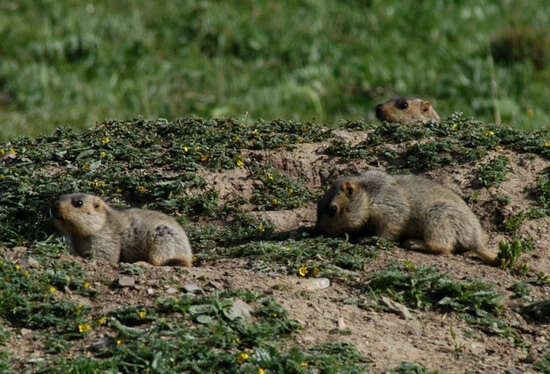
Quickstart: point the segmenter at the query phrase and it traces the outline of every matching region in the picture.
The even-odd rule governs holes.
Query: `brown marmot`
[[[485,235],[477,218],[461,197],[439,184],[419,176],[409,175],[399,175],[393,176],[380,171],[368,171],[360,175],[340,178],[329,190],[318,204],[316,230],[321,233],[336,235],[346,233],[353,233],[373,235],[396,241],[406,240],[404,244],[410,249],[437,254],[446,254],[456,251],[474,250],[486,263],[497,264],[497,256],[485,248]]]
[[[190,244],[186,233],[176,220],[163,213],[151,210],[137,209],[116,210],[112,208],[98,196],[78,193],[63,195],[57,200],[54,212],[55,224],[58,229],[69,237],[72,248],[76,254],[107,260],[112,263],[145,261],[155,265],[176,265],[191,266],[192,260],[192,253]]]
[[[430,120],[440,120],[439,116],[433,107],[430,101],[414,98],[408,98],[399,97],[390,100],[376,106],[376,115],[379,120],[383,121],[399,123],[405,125],[417,122],[427,122]]]

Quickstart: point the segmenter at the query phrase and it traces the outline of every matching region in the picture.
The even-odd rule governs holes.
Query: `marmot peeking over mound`
[[[395,98],[376,106],[376,115],[379,120],[383,121],[399,123],[405,125],[417,122],[427,122],[430,120],[440,120],[439,116],[433,107],[430,101],[414,98],[408,98],[398,97],[400,98]]]
[[[62,195],[56,203],[54,211],[55,224],[58,229],[69,237],[74,252],[81,256],[90,256],[108,261],[114,264],[120,261],[129,262],[145,261],[155,265],[176,265],[191,266],[192,260],[192,253],[190,244],[186,233],[176,220],[163,213],[151,210],[139,209],[116,210],[112,208],[98,196],[83,194]]]
[[[321,233],[336,235],[346,233],[354,233],[373,235],[396,241],[406,240],[404,245],[410,249],[436,254],[447,254],[457,251],[475,251],[486,263],[497,264],[497,256],[485,248],[485,235],[477,218],[461,197],[441,185],[419,176],[409,175],[398,175],[394,176],[378,171],[368,171],[360,175],[340,178],[329,190],[318,204],[316,230]]]

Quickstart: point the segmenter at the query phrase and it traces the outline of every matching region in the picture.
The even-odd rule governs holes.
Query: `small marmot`
[[[368,171],[360,175],[340,178],[329,190],[318,204],[316,230],[321,233],[336,235],[347,233],[374,235],[396,241],[405,240],[405,248],[436,254],[447,254],[457,251],[475,251],[486,263],[497,264],[497,256],[485,248],[485,235],[477,218],[461,197],[441,185],[419,176],[409,175],[399,175],[393,176],[380,171]]]
[[[405,125],[417,122],[427,122],[430,120],[440,120],[439,116],[433,107],[430,101],[414,98],[408,98],[399,97],[390,100],[376,106],[376,115],[379,120],[383,121],[399,123]]]
[[[191,266],[192,260],[192,253],[190,244],[186,233],[176,220],[163,213],[151,210],[137,209],[116,210],[112,208],[98,196],[78,193],[63,195],[57,200],[54,212],[55,224],[58,229],[70,238],[71,246],[75,253],[81,256],[90,256],[108,261],[116,265],[119,261],[128,262],[145,261],[154,265],[162,265]]]

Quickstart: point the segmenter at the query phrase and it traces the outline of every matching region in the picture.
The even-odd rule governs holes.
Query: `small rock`
[[[124,287],[131,287],[135,285],[135,280],[133,277],[127,276],[121,276],[118,281],[119,286]]]
[[[33,332],[31,329],[21,328],[20,333],[20,334],[24,336],[25,335],[27,335]]]
[[[341,317],[339,317],[337,322],[338,324],[338,329],[341,330],[345,330],[347,326],[346,325],[344,319]]]
[[[192,294],[201,292],[202,290],[201,288],[194,284],[186,284],[183,286],[183,290],[187,293],[192,293]]]
[[[470,344],[469,349],[471,353],[477,356],[481,356],[485,352],[485,348],[483,344],[481,343],[474,342]]]
[[[410,319],[411,315],[407,307],[387,297],[383,296],[381,298],[383,303],[389,308],[393,311],[400,315],[405,319]]]
[[[306,279],[301,282],[304,287],[309,290],[313,290],[322,289],[328,288],[330,285],[330,280],[327,278],[312,278],[310,279]]]
[[[35,259],[34,258],[29,256],[30,257],[24,258],[22,258],[19,262],[20,266],[24,269],[31,268],[41,268],[41,264]]]
[[[170,287],[166,289],[166,293],[169,294],[174,294],[178,292],[178,290],[177,289],[173,287]]]
[[[523,374],[524,372],[516,368],[509,368],[505,370],[505,373],[508,374]]]
[[[153,288],[148,288],[147,290],[147,294],[150,295],[154,295],[155,292]]]
[[[251,312],[253,309],[252,307],[240,299],[237,299],[239,298],[233,300],[233,304],[231,308],[228,312],[226,317],[232,320],[238,317],[240,317],[244,319],[250,319],[251,317]]]

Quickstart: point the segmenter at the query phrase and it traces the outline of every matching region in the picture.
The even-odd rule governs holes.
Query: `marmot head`
[[[99,196],[76,193],[63,195],[56,201],[54,209],[54,222],[57,228],[64,233],[79,236],[89,236],[101,230],[106,222],[107,218],[106,212],[108,208],[106,204]]]
[[[317,208],[317,218],[316,229],[319,233],[333,235],[337,235],[358,230],[365,224],[368,219],[368,196],[362,187],[359,182],[358,177],[345,177],[338,180],[327,192],[319,202]]]
[[[383,121],[399,123],[404,125],[419,122],[426,122],[430,120],[440,120],[439,116],[433,107],[430,101],[414,98],[408,98],[398,97],[400,98],[395,98],[376,106],[376,115],[379,120]]]

